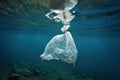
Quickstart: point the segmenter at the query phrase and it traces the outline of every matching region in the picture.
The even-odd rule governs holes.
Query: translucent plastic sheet
[[[67,31],[68,32],[66,32],[63,34],[54,36],[48,43],[46,46],[45,50],[41,56],[39,56],[43,59],[48,60],[56,59],[57,60],[61,60],[68,63],[75,65],[75,63],[77,56],[77,50],[73,39],[71,33]]]
[[[53,60],[51,59],[60,60],[66,62],[73,65],[74,67],[77,56],[77,52],[78,52],[75,44],[71,34],[69,31],[67,31],[70,27],[70,21],[76,16],[72,15],[71,11],[68,10],[70,10],[77,4],[77,0],[65,0],[65,2],[63,2],[62,7],[64,4],[64,6],[62,9],[61,7],[57,9],[51,9],[51,11],[45,15],[50,19],[52,19],[56,21],[56,22],[60,22],[64,25],[63,26],[61,29],[62,32],[64,32],[63,34],[57,35],[52,38],[48,43],[45,48],[44,52],[43,53],[40,57],[44,60]]]

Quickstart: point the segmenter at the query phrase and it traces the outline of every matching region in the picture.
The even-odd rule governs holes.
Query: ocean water
[[[58,4],[56,5],[54,0],[50,0],[53,6],[48,6],[47,2],[45,3],[41,0],[0,0],[0,80],[120,80],[120,0],[79,0],[78,4],[70,11],[77,11],[72,15],[75,15],[75,18],[70,22],[71,26],[68,31],[70,31],[72,35],[78,50],[78,54],[75,66],[73,68],[73,66],[69,64],[59,60],[55,60],[47,61],[41,59],[40,56],[43,52],[47,43],[56,35],[58,34],[62,34],[61,30],[60,29],[63,25],[62,23],[58,23],[52,20],[48,19],[45,15],[46,14],[50,11],[50,8],[58,8]],[[60,0],[56,0],[56,2],[58,1]]]

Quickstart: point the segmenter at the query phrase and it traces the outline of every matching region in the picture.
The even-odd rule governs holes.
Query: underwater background
[[[72,10],[76,11],[75,15],[77,16],[71,21],[71,26],[69,30],[71,33],[76,44],[78,51],[78,55],[75,67],[71,65],[64,62],[55,60],[49,61],[42,61],[40,57],[40,56],[43,52],[46,45],[52,37],[63,32],[59,29],[63,26],[62,23],[58,23],[51,20],[46,17],[45,14],[49,12],[51,7],[56,9],[56,6],[51,6],[54,5],[58,0],[0,0],[0,80],[120,80],[120,0],[79,0],[78,4]],[[47,1],[51,1],[52,5],[48,6]]]

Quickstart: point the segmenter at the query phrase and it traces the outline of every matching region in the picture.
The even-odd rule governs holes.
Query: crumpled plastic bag
[[[43,53],[40,57],[44,60],[53,60],[51,59],[60,60],[66,62],[73,65],[74,67],[77,56],[77,52],[78,52],[75,44],[71,34],[69,31],[66,31],[65,33],[58,35],[54,36],[48,43],[45,48],[44,52]]]

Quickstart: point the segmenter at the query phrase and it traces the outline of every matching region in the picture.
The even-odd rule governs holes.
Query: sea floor
[[[58,67],[53,66],[52,64],[50,65],[45,65],[47,64],[42,65],[38,64],[38,65],[33,64],[22,61],[12,60],[14,61],[9,61],[9,63],[7,62],[0,62],[0,65],[3,65],[1,66],[0,67],[0,80],[120,80],[120,78],[116,77],[104,77],[100,76],[90,75],[83,73],[75,72],[74,68],[73,70],[69,70],[69,67],[68,68],[68,70],[64,70],[67,69],[67,66],[65,69]]]

